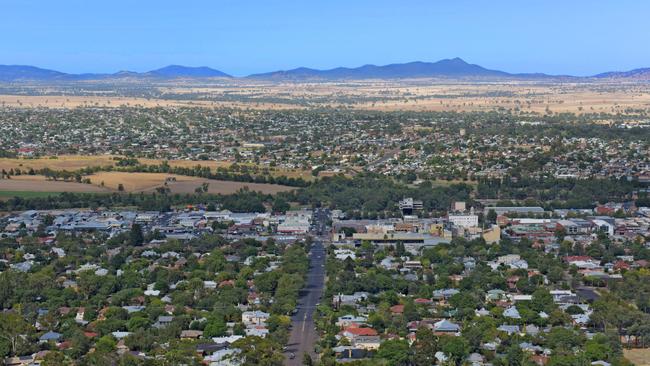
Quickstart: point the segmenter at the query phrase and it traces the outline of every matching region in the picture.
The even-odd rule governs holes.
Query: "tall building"
[[[419,211],[423,209],[423,202],[419,200],[415,200],[412,198],[404,198],[403,200],[399,201],[399,209],[401,210],[403,215],[412,215],[415,211]]]

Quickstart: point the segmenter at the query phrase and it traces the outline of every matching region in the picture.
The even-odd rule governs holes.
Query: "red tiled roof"
[[[343,331],[349,333],[355,336],[374,336],[378,334],[378,332],[372,328],[362,327],[363,328],[355,327],[348,327]]]
[[[394,313],[400,314],[404,312],[404,305],[398,304],[400,305],[395,305],[390,308],[390,310],[393,314]]]

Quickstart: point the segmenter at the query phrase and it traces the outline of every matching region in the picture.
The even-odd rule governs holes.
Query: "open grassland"
[[[644,348],[640,349],[624,349],[624,357],[634,364],[638,366],[650,366],[650,348]]]
[[[214,108],[223,107],[244,108],[271,109],[295,109],[301,107],[287,103],[257,103],[251,104],[243,102],[206,101],[202,100],[183,100],[156,98],[118,97],[98,96],[64,96],[50,95],[46,96],[32,95],[6,95],[0,95],[0,105],[5,106],[28,108],[82,108],[93,107],[110,108],[133,107],[153,108],[162,107],[199,107]]]
[[[292,190],[293,187],[271,184],[265,184],[225,181],[213,180],[201,178],[159,173],[138,173],[116,172],[100,172],[89,177],[93,185],[102,186],[116,191],[121,183],[125,192],[154,192],[157,188],[167,186],[171,193],[194,193],[196,188],[201,187],[203,183],[208,183],[208,193],[219,194],[228,194],[233,193],[245,187],[253,191],[258,191],[269,194],[273,194],[278,192]]]
[[[222,84],[215,83],[199,87],[185,83],[144,86],[151,98],[120,96],[107,96],[105,92],[97,91],[93,94],[77,96],[64,95],[66,91],[55,86],[44,86],[26,87],[25,95],[0,95],[0,106],[31,108],[65,108],[88,107],[112,108],[128,106],[153,107],[201,107],[212,108],[223,107],[265,109],[300,109],[325,106],[388,111],[406,110],[425,111],[481,111],[499,109],[508,109],[539,113],[553,112],[592,113],[614,113],[623,112],[627,109],[650,109],[650,83],[587,79],[576,81],[572,79],[536,81],[524,80],[495,80],[457,81],[442,79],[414,79],[410,80],[366,80],[331,82],[264,82],[248,80],[240,80]],[[45,92],[49,95],[38,95]]]

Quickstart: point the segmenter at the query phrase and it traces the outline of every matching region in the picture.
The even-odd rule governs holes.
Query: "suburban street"
[[[314,346],[318,338],[313,317],[316,307],[320,303],[324,285],[325,270],[324,265],[326,256],[322,237],[316,237],[309,254],[310,260],[310,268],[307,277],[307,282],[306,287],[301,290],[297,311],[292,318],[292,328],[285,354],[285,365],[302,365],[303,355],[306,351],[315,361],[316,355],[314,351]],[[329,212],[324,210],[319,210],[314,213],[314,221],[315,231],[319,233],[323,233],[329,216]],[[293,354],[293,358],[289,357]]]

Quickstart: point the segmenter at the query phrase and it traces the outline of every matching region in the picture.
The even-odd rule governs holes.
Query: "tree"
[[[140,246],[144,243],[144,238],[141,225],[136,223],[134,223],[131,228],[129,235],[129,240],[131,245],[136,246]]]
[[[302,364],[307,366],[311,366],[313,365],[313,361],[309,353],[305,352],[303,355],[303,359]]]
[[[20,340],[23,339],[23,335],[29,332],[31,328],[29,324],[25,321],[21,315],[13,312],[6,313],[0,313],[0,337],[8,341],[10,345],[11,353],[15,354]]]
[[[56,351],[49,351],[45,356],[41,364],[43,366],[64,366],[71,365],[71,363],[66,360],[65,356],[62,352]]]
[[[286,200],[285,200],[281,198],[276,198],[273,203],[272,210],[274,212],[279,212],[283,213],[289,210],[290,208],[289,202],[288,204]]]
[[[408,298],[404,303],[404,308],[403,315],[405,320],[410,321],[416,320],[420,318],[419,314],[418,313],[414,302],[412,298]]]
[[[219,316],[213,316],[208,319],[208,321],[204,329],[203,335],[208,338],[215,337],[219,337],[225,335],[227,330],[227,325],[223,318]]]
[[[208,272],[215,273],[222,271],[224,269],[227,262],[225,256],[221,250],[215,248],[209,255],[205,261],[205,268]]]
[[[462,337],[442,337],[440,340],[441,345],[441,349],[449,358],[452,363],[456,365],[461,365],[464,359],[468,356],[470,348],[468,342]]]
[[[521,348],[516,344],[512,344],[507,350],[506,354],[507,366],[519,366],[524,365],[524,361],[526,358],[526,356]]]
[[[406,340],[395,339],[393,340],[386,340],[381,344],[377,353],[377,357],[385,360],[391,365],[399,366],[400,365],[409,365],[409,346]]]
[[[434,335],[433,331],[427,327],[420,327],[417,331],[417,338],[412,347],[414,353],[413,356],[413,362],[415,366],[429,366],[435,364],[437,360],[436,361],[435,355],[438,350],[438,337]]]
[[[101,337],[97,342],[95,346],[97,352],[104,353],[109,353],[115,350],[116,346],[116,342],[114,338],[110,335],[106,335],[106,336]]]
[[[495,210],[493,209],[489,209],[488,214],[487,212],[486,218],[489,223],[496,223],[497,218],[497,214]]]
[[[279,345],[274,343],[271,339],[254,336],[250,336],[241,339],[233,343],[233,347],[241,350],[241,352],[232,356],[233,358],[246,365],[273,366],[279,366],[283,365],[284,357],[280,350]]]

